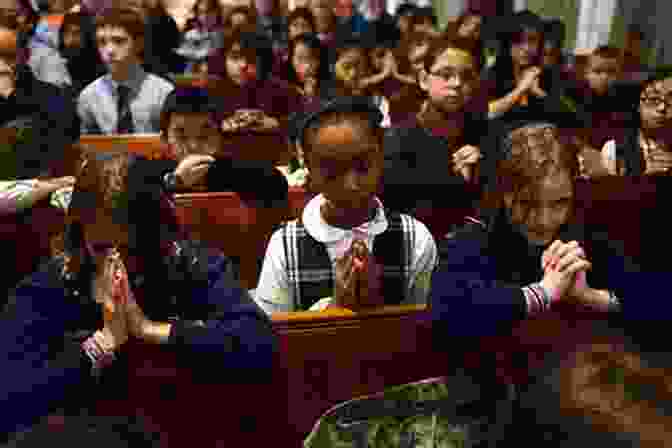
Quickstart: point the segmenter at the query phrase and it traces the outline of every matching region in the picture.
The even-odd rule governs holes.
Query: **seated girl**
[[[508,22],[505,30],[502,30],[501,49],[502,53],[498,55],[494,66],[485,71],[484,78],[485,86],[488,90],[490,117],[511,121],[526,119],[532,119],[540,114],[556,113],[561,111],[560,92],[560,85],[549,70],[543,69],[544,41],[544,22],[536,15],[526,10],[514,15]]]
[[[506,332],[515,321],[541,313],[558,304],[597,310],[618,310],[623,306],[623,315],[633,320],[666,319],[667,313],[654,312],[650,305],[636,305],[644,298],[655,298],[652,285],[657,283],[656,275],[640,272],[614,248],[615,243],[573,221],[575,181],[579,173],[578,153],[581,148],[553,123],[540,122],[511,124],[500,141],[499,156],[491,159],[488,169],[490,182],[483,198],[480,219],[469,219],[466,226],[441,244],[440,266],[432,280],[431,304],[434,318],[441,329],[454,335],[471,336],[488,336]]]
[[[630,176],[653,175],[667,175],[672,167],[672,139],[670,133],[670,125],[672,121],[672,77],[664,74],[653,78],[643,84],[640,95],[638,116],[631,127],[627,129],[623,140],[618,143],[614,140],[607,141],[602,149],[602,158],[604,164],[610,175]]]
[[[4,376],[2,395],[5,404],[14,410],[0,422],[0,434],[12,433],[32,424],[58,407],[64,415],[78,415],[99,400],[127,394],[127,357],[135,347],[127,342],[132,338],[151,344],[162,344],[176,352],[178,364],[189,366],[202,381],[259,380],[270,372],[276,342],[269,321],[233,277],[232,264],[227,258],[195,242],[182,239],[172,205],[162,193],[159,184],[146,175],[149,162],[126,154],[91,154],[80,167],[68,215],[63,250],[35,273],[21,281],[12,293],[2,315],[0,356],[8,370]],[[96,387],[95,379],[102,380],[105,387]]]
[[[327,95],[330,99],[339,96],[372,96],[373,101],[379,107],[384,118],[381,125],[388,128],[391,124],[389,113],[389,100],[380,94],[374,95],[374,88],[369,85],[367,81],[371,74],[368,51],[365,44],[359,38],[347,37],[338,41],[336,45],[335,58],[333,66],[333,72],[335,75],[335,83],[333,87]]]
[[[289,15],[287,19],[287,37],[289,42],[293,41],[294,39],[303,34],[316,32],[315,20],[310,9],[306,8],[295,8]],[[289,50],[288,46],[274,46],[274,67],[273,71],[276,76],[282,77],[286,76],[287,68],[289,64]]]
[[[270,41],[262,35],[248,29],[244,31],[237,31],[226,35],[223,47],[209,58],[209,73],[222,78],[221,91],[218,95],[219,101],[217,119],[226,138],[225,145],[233,146],[228,152],[237,152],[241,158],[245,156],[245,148],[254,148],[258,146],[256,135],[262,134],[273,137],[273,141],[279,151],[285,151],[287,147],[287,134],[288,118],[291,113],[299,109],[300,95],[285,82],[271,76],[272,52]]]
[[[332,78],[329,68],[329,56],[326,49],[315,34],[302,34],[290,41],[289,50],[289,58],[290,64],[288,68],[287,79],[302,97],[302,111],[315,110],[320,99],[327,95]]]
[[[424,225],[410,216],[386,211],[375,195],[381,180],[383,160],[381,113],[369,97],[342,97],[324,104],[319,111],[308,116],[301,125],[299,133],[306,164],[311,176],[311,189],[320,193],[308,203],[299,219],[286,223],[273,234],[268,245],[255,297],[256,301],[267,313],[323,309],[327,306],[358,308],[398,304],[423,304],[429,290],[428,280],[436,264],[436,247],[432,236]]]

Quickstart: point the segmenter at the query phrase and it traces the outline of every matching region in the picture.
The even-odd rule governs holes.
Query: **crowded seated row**
[[[213,0],[194,2],[194,16],[181,31],[167,14],[128,3],[105,11],[68,11],[60,24],[56,46],[34,16],[17,31],[11,23],[1,23],[2,126],[13,129],[4,140],[1,167],[10,166],[0,186],[1,215],[24,216],[40,204],[63,210],[63,231],[50,257],[9,291],[2,314],[0,358],[7,373],[0,393],[11,412],[0,423],[3,438],[27,428],[55,409],[66,415],[78,415],[99,401],[122,393],[136,341],[175,352],[178,363],[193,370],[195,383],[271,383],[280,343],[273,321],[298,311],[317,318],[333,312],[363,313],[402,305],[427,311],[439,347],[456,351],[477,345],[480,337],[510,334],[515,325],[562,308],[605,315],[632,336],[670,315],[659,290],[671,273],[664,265],[639,266],[612,240],[576,219],[578,183],[607,176],[664,178],[672,165],[668,142],[672,85],[669,73],[651,73],[642,82],[626,78],[623,53],[606,46],[592,51],[580,76],[565,65],[561,52],[563,31],[526,10],[493,25],[500,45],[493,61],[481,37],[482,15],[469,10],[444,32],[437,32],[431,10],[406,7],[397,16],[368,21],[360,14],[336,12],[343,4],[312,0],[283,19],[239,6],[224,13]],[[290,210],[290,186],[299,185],[307,195],[292,217],[280,212],[265,241],[249,241],[250,254],[263,242],[255,288],[242,286],[231,254],[215,249],[211,241],[198,241],[181,222],[177,206],[191,193],[231,192],[255,210]],[[113,151],[96,147],[96,137],[112,140],[147,137],[160,148],[160,158],[145,157],[126,147]],[[428,220],[442,209],[465,210],[458,225],[439,231]],[[495,383],[491,364],[473,376],[483,383]],[[436,440],[433,432],[417,431],[418,444]],[[244,240],[251,226],[220,238]],[[166,42],[156,39],[165,26],[173,30]]]

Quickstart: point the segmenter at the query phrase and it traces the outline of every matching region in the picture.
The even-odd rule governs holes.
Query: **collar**
[[[118,86],[123,85],[129,87],[132,93],[136,93],[140,88],[142,83],[147,75],[143,68],[138,64],[133,64],[129,69],[129,77],[125,80],[118,82],[113,79],[109,73],[105,77],[108,85],[112,91],[116,94]]]
[[[366,222],[355,228],[348,230],[334,227],[326,223],[322,217],[320,212],[321,206],[325,201],[324,195],[320,194],[309,201],[302,214],[302,221],[307,232],[317,241],[323,243],[333,243],[344,239],[353,234],[358,234],[364,236],[375,236],[384,232],[387,228],[388,224],[382,204],[378,198],[374,198],[376,202],[377,206],[376,214],[373,220]]]

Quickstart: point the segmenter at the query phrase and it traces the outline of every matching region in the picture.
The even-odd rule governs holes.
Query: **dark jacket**
[[[88,408],[99,398],[125,396],[124,379],[126,372],[124,351],[131,344],[130,340],[121,350],[116,361],[104,371],[98,382],[92,376],[90,362],[80,347],[81,342],[102,327],[102,313],[92,296],[91,285],[93,276],[90,263],[86,263],[79,274],[67,279],[62,275],[63,258],[54,258],[21,282],[11,294],[9,302],[2,315],[0,359],[5,370],[0,397],[5,411],[0,428],[0,434],[7,435],[33,423],[58,407],[66,415]],[[166,274],[162,297],[142,297],[146,286],[142,275],[131,276],[130,281],[138,302],[149,319],[159,321],[169,321],[173,323],[167,348],[176,352],[178,362],[193,369],[200,381],[232,381],[236,380],[255,381],[269,376],[276,343],[269,320],[234,279],[228,259],[192,241],[178,241],[173,252],[163,257]],[[195,324],[196,319],[203,321],[203,326]]]
[[[501,211],[493,218],[485,221],[485,225],[473,223],[468,224],[451,238],[444,240],[439,246],[440,264],[432,279],[432,290],[430,296],[433,317],[441,331],[442,340],[449,336],[492,336],[507,332],[515,322],[526,317],[526,303],[521,287],[540,281],[543,277],[541,258],[544,247],[530,247],[526,240],[509,225],[506,217]],[[557,238],[566,241],[580,241],[594,267],[587,275],[588,284],[593,288],[613,291],[622,301],[621,313],[616,315],[616,319],[624,318],[631,322],[634,330],[634,322],[668,319],[670,306],[666,300],[655,300],[668,274],[642,271],[638,269],[614,247],[617,242],[609,240],[597,231],[589,231],[578,225],[567,225]]]
[[[415,115],[404,123],[387,130],[384,141],[385,163],[384,168],[383,199],[387,207],[408,213],[421,203],[431,203],[433,207],[469,207],[476,198],[466,184],[463,177],[452,173],[452,153],[448,151],[448,142],[444,137],[436,135],[421,126]],[[480,145],[480,138],[485,121],[470,118],[465,125],[465,135],[462,144]]]

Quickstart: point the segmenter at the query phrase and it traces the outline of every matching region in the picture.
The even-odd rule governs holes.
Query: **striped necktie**
[[[131,90],[128,86],[120,85],[118,87],[118,116],[117,133],[122,134],[129,134],[135,132],[132,114],[130,108],[130,96]]]

